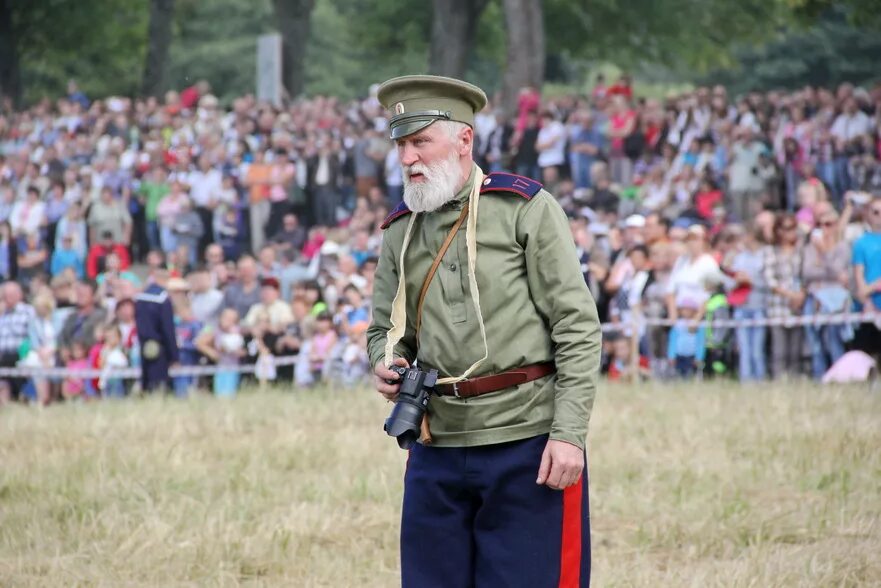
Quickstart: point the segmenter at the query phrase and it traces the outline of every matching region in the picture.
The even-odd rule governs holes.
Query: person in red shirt
[[[624,97],[628,102],[628,103],[632,101],[633,95],[632,82],[630,76],[626,74],[622,74],[613,86],[608,89],[607,94],[610,96],[614,96],[619,95]]]
[[[210,92],[210,86],[206,80],[202,80],[180,92],[180,104],[183,109],[191,109],[197,106],[200,98]]]
[[[701,182],[698,190],[694,197],[695,209],[702,219],[709,221],[713,220],[714,216],[714,208],[723,203],[723,194],[711,179],[705,177]]]
[[[89,278],[93,280],[104,271],[105,259],[109,253],[113,252],[119,257],[120,263],[119,271],[127,270],[131,264],[130,256],[126,247],[119,243],[114,243],[112,232],[107,231],[101,234],[101,241],[93,245],[89,250],[86,262],[86,273]]]

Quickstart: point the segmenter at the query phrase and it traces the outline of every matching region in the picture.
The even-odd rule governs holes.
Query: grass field
[[[389,407],[373,393],[317,391],[295,394],[274,391],[247,393],[227,403],[206,396],[183,402],[156,398],[37,409],[13,406],[0,410],[0,586],[397,586],[397,532],[404,454],[380,429]],[[589,441],[595,586],[698,587],[881,586],[881,395],[860,388],[822,389],[811,387],[695,387],[603,387],[597,401]]]

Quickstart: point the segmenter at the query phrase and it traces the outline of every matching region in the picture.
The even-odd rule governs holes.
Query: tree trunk
[[[430,73],[462,79],[464,77],[474,45],[478,21],[489,0],[433,0],[433,13],[429,62]]]
[[[311,14],[315,4],[315,0],[273,0],[274,12],[282,38],[282,74],[283,84],[290,99],[302,93],[305,87],[305,70],[304,65],[306,48],[311,28]]]
[[[144,75],[142,83],[142,93],[147,96],[158,96],[164,91],[164,79],[172,33],[172,25],[174,10],[174,0],[150,0],[150,9],[148,35],[148,44]]]
[[[545,47],[542,0],[504,0],[503,4],[507,36],[507,67],[504,73],[503,84],[503,107],[506,113],[512,116],[516,114],[517,97],[521,88],[528,86],[540,89],[544,79]]]
[[[10,99],[14,106],[19,106],[21,97],[21,88],[19,60],[14,33],[12,9],[12,0],[0,0],[0,99]],[[4,105],[0,104],[0,112]]]

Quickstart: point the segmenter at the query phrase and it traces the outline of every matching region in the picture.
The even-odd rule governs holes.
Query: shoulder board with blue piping
[[[388,228],[394,221],[403,216],[412,212],[410,210],[404,202],[402,202],[389,214],[381,225],[381,229],[384,230]]]
[[[530,201],[543,187],[541,183],[522,176],[501,172],[495,172],[486,176],[480,191],[481,194],[492,192],[510,192],[515,193]]]

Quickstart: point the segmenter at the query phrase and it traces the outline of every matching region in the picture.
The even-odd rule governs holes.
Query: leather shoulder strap
[[[430,284],[444,256],[451,244],[458,231],[468,215],[469,206],[466,202],[458,219],[448,233],[435,258],[424,281],[418,298],[416,320],[416,331],[417,339],[420,329],[423,304]]]

